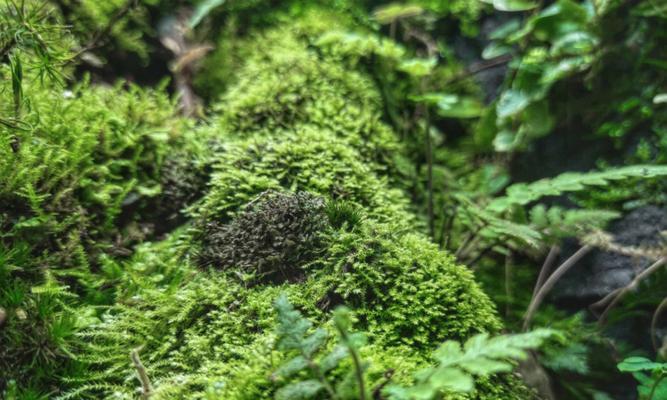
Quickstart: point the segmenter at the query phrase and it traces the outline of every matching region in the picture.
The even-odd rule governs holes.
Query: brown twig
[[[502,55],[484,62],[477,63],[472,65],[466,70],[456,75],[445,81],[444,85],[455,83],[459,81],[475,75],[486,70],[496,67],[509,62],[513,57],[508,54],[506,55]]]
[[[652,317],[651,324],[651,338],[654,349],[657,353],[659,351],[659,347],[656,333],[657,325],[660,316],[665,309],[667,309],[667,297],[665,297],[658,306],[655,311]]]
[[[551,271],[553,265],[560,250],[559,246],[553,245],[550,250],[543,264],[541,269],[537,280],[535,285],[532,297],[534,298],[538,291],[541,287]]]
[[[573,267],[576,263],[593,249],[593,246],[586,244],[579,249],[576,253],[571,256],[557,268],[554,272],[544,283],[533,297],[527,310],[524,319],[523,329],[527,330],[534,315],[537,310],[546,296],[562,276]]]
[[[130,356],[134,366],[137,371],[138,377],[142,385],[142,389],[141,396],[143,400],[147,400],[151,397],[153,393],[153,389],[149,378],[145,368],[141,361],[138,353],[140,349],[140,347],[131,351]]]

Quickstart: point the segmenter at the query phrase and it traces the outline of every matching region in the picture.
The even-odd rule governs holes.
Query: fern
[[[463,347],[457,341],[446,341],[432,354],[437,363],[436,366],[427,368],[415,374],[415,386],[407,387],[393,385],[387,388],[386,392],[391,400],[425,400],[438,398],[440,394],[447,392],[462,393],[468,393],[474,390],[474,377],[483,377],[502,372],[510,372],[514,366],[513,361],[525,359],[528,350],[540,346],[546,339],[555,335],[555,331],[547,329],[539,329],[528,333],[491,337],[485,333],[476,335],[467,341]]]
[[[557,196],[569,192],[581,191],[590,186],[607,186],[612,181],[622,180],[634,177],[645,178],[652,178],[667,175],[667,166],[659,165],[636,165],[605,170],[597,172],[579,173],[568,172],[553,178],[542,179],[532,183],[517,183],[507,188],[506,196],[496,198],[489,203],[486,209],[492,212],[501,213],[516,205],[523,206],[548,196]]]

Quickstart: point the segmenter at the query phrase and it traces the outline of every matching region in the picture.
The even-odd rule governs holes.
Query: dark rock
[[[552,293],[554,298],[557,302],[579,308],[584,308],[599,299],[616,289],[626,286],[640,273],[649,266],[653,261],[643,257],[634,257],[623,255],[613,252],[596,250],[586,257],[563,277]],[[610,231],[613,235],[613,243],[624,246],[651,248],[665,246],[667,242],[662,232],[667,230],[667,211],[654,206],[644,206],[631,212],[611,226]],[[565,245],[561,262],[574,252]]]

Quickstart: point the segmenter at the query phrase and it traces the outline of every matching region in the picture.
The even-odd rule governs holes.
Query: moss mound
[[[167,270],[193,271],[180,287],[145,288],[112,309],[102,322],[85,331],[76,353],[80,370],[68,379],[72,389],[64,398],[101,397],[132,398],[137,385],[134,370],[126,358],[131,349],[141,347],[142,358],[156,389],[152,398],[271,399],[278,386],[269,376],[284,356],[275,348],[276,321],[272,306],[279,293],[286,293],[292,302],[311,318],[327,325],[331,308],[343,303],[353,308],[359,327],[368,331],[374,367],[365,372],[370,382],[379,382],[387,368],[400,368],[396,380],[409,380],[418,362],[425,362],[430,351],[444,339],[464,339],[475,333],[499,331],[501,325],[489,300],[475,283],[471,273],[418,232],[420,227],[396,176],[396,159],[381,156],[390,148],[400,155],[401,144],[381,119],[381,102],[368,75],[347,71],[330,58],[309,48],[307,40],[286,27],[265,34],[276,38],[270,54],[252,54],[218,107],[223,113],[215,124],[223,140],[207,195],[190,213],[197,219],[185,240],[191,257],[169,259],[174,266]],[[476,398],[524,398],[525,391],[510,378],[481,386]],[[246,273],[289,275],[298,269],[300,279],[249,280]],[[212,268],[203,272],[190,264],[192,258]]]

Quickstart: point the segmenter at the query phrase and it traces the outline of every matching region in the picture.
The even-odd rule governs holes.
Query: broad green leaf
[[[305,358],[301,356],[297,356],[291,360],[281,366],[275,371],[273,375],[277,377],[283,378],[287,378],[304,369],[308,366],[308,362]]]
[[[512,47],[507,45],[496,42],[491,42],[488,46],[484,48],[481,55],[483,59],[488,60],[496,58],[511,53],[513,49]]]
[[[411,4],[391,4],[377,8],[372,15],[380,24],[389,24],[399,19],[412,17],[420,15],[424,12],[423,8],[417,5]]]
[[[462,96],[454,94],[438,93],[432,93],[419,96],[414,96],[410,98],[414,101],[423,102],[437,106],[437,111],[440,116],[451,118],[473,118],[481,116],[484,111],[484,105],[476,98],[469,96]]]
[[[485,2],[493,5],[496,10],[510,12],[531,10],[537,7],[537,2],[528,0],[482,0]]]
[[[642,357],[630,357],[625,359],[617,365],[619,370],[625,372],[652,371],[660,369],[667,369],[667,364],[654,362],[646,358]]]
[[[663,93],[656,95],[653,99],[653,103],[656,104],[658,104],[667,103],[667,93]]]
[[[195,8],[193,14],[190,20],[189,25],[191,29],[196,27],[212,10],[224,4],[226,0],[202,0]]]
[[[501,119],[507,118],[520,112],[530,104],[531,100],[530,96],[526,92],[515,89],[508,89],[502,93],[498,101],[496,109],[497,117]]]
[[[432,375],[431,380],[433,385],[444,390],[461,393],[468,393],[474,389],[474,382],[472,376],[457,368],[440,368]]]
[[[437,64],[437,60],[434,58],[430,58],[426,59],[412,59],[403,61],[399,66],[400,70],[412,76],[417,77],[421,77],[429,75]]]
[[[323,384],[316,380],[305,380],[303,381],[296,382],[283,387],[276,391],[275,398],[277,400],[306,400],[311,399],[324,388]]]

